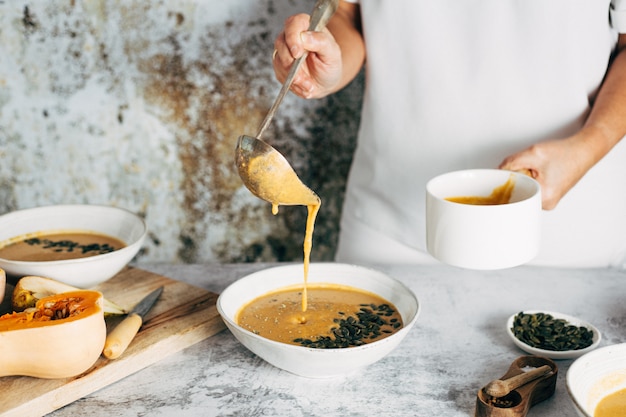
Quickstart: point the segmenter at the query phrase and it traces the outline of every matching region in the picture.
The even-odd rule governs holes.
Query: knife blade
[[[143,298],[133,309],[122,322],[121,321],[109,335],[107,335],[103,351],[104,356],[110,359],[116,359],[124,352],[143,324],[143,319],[147,313],[153,306],[165,288],[161,286]]]

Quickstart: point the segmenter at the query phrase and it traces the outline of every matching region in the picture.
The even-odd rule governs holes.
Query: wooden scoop
[[[513,362],[505,375],[498,380],[493,381],[478,391],[476,404],[475,417],[525,417],[532,406],[552,396],[555,390],[558,370],[557,366],[552,360],[537,356],[521,356]],[[525,373],[524,369],[529,367],[536,368]],[[495,396],[489,393],[497,394]]]
[[[503,397],[507,395],[512,391],[531,381],[536,379],[552,371],[551,367],[547,365],[542,366],[504,380],[499,379],[491,382],[484,387],[484,391],[489,395],[493,397]]]

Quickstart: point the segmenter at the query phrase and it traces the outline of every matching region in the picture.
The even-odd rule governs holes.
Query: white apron
[[[366,47],[366,88],[357,148],[349,177],[342,219],[337,261],[363,263],[395,262],[408,263],[432,262],[425,245],[425,185],[430,178],[445,172],[468,168],[494,168],[507,156],[541,140],[564,137],[578,131],[590,110],[590,103],[604,76],[617,36],[609,21],[609,0],[361,0],[361,9]],[[626,252],[626,141],[622,141],[565,196],[555,210],[543,212],[542,246],[534,264],[579,267],[624,266]]]

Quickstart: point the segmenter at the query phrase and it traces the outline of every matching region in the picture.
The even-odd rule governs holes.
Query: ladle
[[[294,62],[280,91],[274,103],[261,124],[256,137],[243,135],[238,138],[235,154],[235,162],[240,176],[245,186],[256,196],[271,203],[275,211],[278,205],[312,205],[319,204],[320,199],[313,191],[303,184],[285,157],[270,145],[261,139],[272,119],[278,107],[289,90],[296,74],[307,56],[306,52]],[[311,15],[308,31],[318,31],[322,29],[336,10],[338,5],[338,0],[317,0]]]

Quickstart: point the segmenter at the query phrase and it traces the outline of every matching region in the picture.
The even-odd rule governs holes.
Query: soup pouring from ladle
[[[259,129],[256,137],[243,135],[238,138],[235,154],[235,162],[240,176],[245,186],[256,196],[272,204],[274,212],[279,205],[319,205],[320,199],[313,191],[303,184],[285,157],[270,145],[261,139],[269,125],[278,107],[289,90],[296,74],[307,56],[306,52],[294,62],[282,87],[274,103],[268,112]],[[313,10],[308,31],[318,31],[322,29],[336,10],[338,5],[338,0],[318,0]]]

